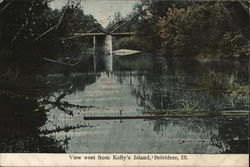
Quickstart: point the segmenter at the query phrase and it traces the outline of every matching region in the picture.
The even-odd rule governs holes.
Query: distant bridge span
[[[76,33],[72,35],[80,37],[83,36],[103,36],[108,35],[117,36],[121,36],[125,35],[123,36],[130,35],[135,35],[135,32],[118,32],[114,33],[109,33],[111,34],[107,33]]]
[[[112,34],[104,33],[77,33],[73,34],[73,36],[66,38],[62,39],[64,40],[68,40],[78,38],[84,37],[88,37],[89,35],[89,37],[93,36],[91,37],[98,36],[104,36],[108,35],[117,36],[127,36],[134,35],[137,33],[133,32],[119,32],[115,33],[110,33]]]
[[[94,28],[86,32],[82,33],[76,33],[72,34],[72,36],[62,39],[64,40],[69,40],[84,37],[94,37],[103,36],[103,37],[107,35],[118,36],[126,36],[135,35],[135,32],[131,31],[130,26],[130,21],[132,20],[127,20],[129,21],[119,21],[115,23],[112,24],[105,29],[103,28]],[[123,32],[118,32],[119,30],[121,31],[122,27],[126,26],[124,25],[128,25],[128,30],[126,30]]]

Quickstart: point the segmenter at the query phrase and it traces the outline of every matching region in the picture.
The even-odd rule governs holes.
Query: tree
[[[15,73],[20,73],[20,69],[25,69],[31,73],[30,67],[35,67],[42,62],[41,59],[45,55],[59,55],[54,53],[69,51],[79,51],[82,49],[81,45],[82,43],[78,41],[65,40],[63,39],[69,37],[78,32],[86,32],[94,27],[102,27],[97,22],[92,15],[85,15],[79,2],[71,0],[64,6],[62,10],[52,10],[49,6],[49,2],[52,0],[31,0],[27,1],[13,0],[4,0],[0,5],[0,53],[0,59],[5,62],[5,66],[9,64],[10,69]],[[86,39],[85,43],[88,43]]]
[[[240,13],[243,18],[241,11],[236,8],[237,4],[234,2],[225,2],[225,4],[222,4],[218,2],[209,2],[207,3],[195,3],[184,8],[179,8],[173,7],[168,10],[165,16],[160,19],[158,23],[160,30],[159,34],[162,42],[160,50],[162,54],[166,53],[169,55],[179,55],[188,56],[182,53],[189,53],[189,56],[196,56],[200,54],[211,54],[215,57],[219,55],[228,56],[228,55],[233,56],[237,52],[241,50],[241,54],[247,54],[246,48],[247,40],[244,40],[244,33],[242,33],[245,28],[249,27],[249,23],[242,22],[234,18]],[[237,46],[229,45],[228,41],[232,41],[232,38],[237,39]],[[224,10],[225,5],[229,8],[231,9],[232,16]],[[244,50],[239,49],[241,48]]]

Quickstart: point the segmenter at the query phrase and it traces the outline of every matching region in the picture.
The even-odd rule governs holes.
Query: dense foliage
[[[134,49],[132,40],[139,41],[138,46],[145,46],[142,50],[149,52],[169,56],[185,56],[205,58],[236,58],[249,56],[249,15],[247,7],[248,2],[234,1],[226,1],[222,2],[216,1],[209,2],[185,1],[160,1],[144,0],[135,7],[135,12],[129,17],[135,17],[137,26],[137,34],[136,38],[122,39],[120,42],[122,46],[133,49]]]
[[[158,25],[160,29],[160,37],[162,41],[161,48],[161,52],[165,53],[171,50],[173,55],[180,55],[183,53],[188,53],[187,57],[188,56],[200,55],[201,57],[206,56],[214,57],[219,56],[226,57],[230,56],[235,57],[246,56],[247,52],[248,52],[247,47],[248,42],[246,28],[250,25],[244,25],[243,26],[244,22],[238,24],[233,20],[239,20],[244,19],[244,13],[236,13],[233,15],[237,15],[235,19],[231,17],[224,5],[232,11],[238,12],[239,8],[235,6],[239,4],[231,4],[230,5],[228,1],[226,4],[219,3],[195,4],[190,5],[185,8],[177,8],[173,7],[168,9],[166,15],[159,20]],[[243,21],[247,21],[247,17],[245,15],[245,20]]]
[[[214,1],[210,2],[184,1],[162,1],[144,0],[135,6],[133,13],[127,17],[122,17],[119,12],[115,13],[114,21],[110,23],[110,26],[117,22],[121,22],[115,26],[119,26],[125,22],[130,21],[136,31],[136,36],[119,39],[114,46],[116,48],[125,48],[136,49],[161,55],[170,56],[184,56],[204,58],[237,58],[249,56],[249,13],[248,9],[249,3],[246,1]],[[38,63],[45,54],[48,57],[54,56],[66,51],[76,51],[83,48],[88,48],[92,40],[66,40],[76,33],[85,32],[94,28],[102,28],[100,24],[90,15],[86,15],[82,9],[79,2],[71,0],[60,10],[50,8],[49,3],[53,0],[31,0],[27,1],[13,0],[4,0],[0,2],[0,59],[6,65],[10,64],[10,70],[18,71],[21,66],[25,67],[26,62]],[[123,31],[124,27],[118,29]],[[117,29],[114,25],[112,29]]]
[[[0,4],[0,57],[1,61],[4,61],[4,65],[10,64],[11,70],[18,70],[21,66],[25,67],[26,62],[36,64],[40,62],[42,57],[48,57],[48,55],[55,55],[61,52],[70,51],[74,50],[75,51],[81,49],[80,45],[83,43],[75,40],[65,40],[74,34],[74,33],[85,32],[94,27],[102,27],[91,15],[85,15],[79,2],[69,0],[61,10],[54,10],[50,8],[49,4],[52,0],[31,0],[27,1],[13,0],[3,0]],[[87,40],[82,42],[86,45]]]

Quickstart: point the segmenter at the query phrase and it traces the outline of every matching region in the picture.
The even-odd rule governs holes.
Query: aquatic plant
[[[217,73],[214,71],[209,71],[208,73],[203,75],[201,78],[200,83],[202,87],[209,91],[217,92],[220,91],[226,92],[232,90],[238,86],[238,84],[236,82],[236,75],[238,74],[233,74],[230,76],[223,73]]]
[[[240,84],[237,80],[237,73],[229,74],[217,73],[214,71],[209,71],[208,74],[204,74],[200,81],[199,80],[200,85],[204,90],[205,92],[220,96],[222,96],[226,99],[231,103],[232,107],[235,107],[235,103],[239,103],[246,104],[247,106],[249,95],[249,86],[246,84]]]

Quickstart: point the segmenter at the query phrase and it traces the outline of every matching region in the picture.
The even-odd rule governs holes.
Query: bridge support
[[[96,36],[93,36],[93,66],[95,73],[96,71]]]
[[[111,72],[113,69],[113,63],[112,46],[112,37],[111,35],[108,35],[104,36],[93,36],[93,67],[94,71],[99,70],[97,69],[102,69],[106,71]]]

